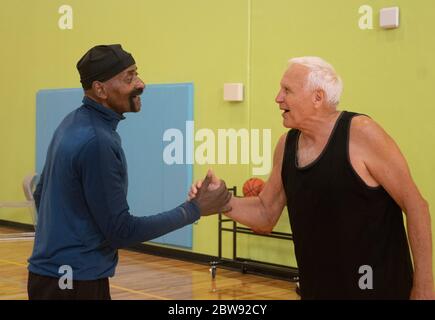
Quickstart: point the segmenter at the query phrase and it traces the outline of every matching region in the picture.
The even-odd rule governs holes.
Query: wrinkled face
[[[293,64],[284,74],[280,83],[280,89],[275,99],[283,113],[282,114],[284,127],[291,128],[299,128],[300,124],[314,113],[313,92],[311,92],[305,88],[306,80],[309,72],[307,68],[301,65]]]
[[[106,97],[105,101],[110,108],[120,114],[127,112],[139,112],[141,108],[141,103],[140,96],[145,88],[145,84],[138,76],[136,65],[132,65],[114,77],[103,84],[105,89]]]

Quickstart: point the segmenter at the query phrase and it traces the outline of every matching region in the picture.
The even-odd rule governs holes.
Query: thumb
[[[210,183],[212,178],[211,177],[210,172],[208,172],[207,175],[203,181],[201,188],[202,189],[208,190],[207,189]]]
[[[215,174],[213,171],[213,170],[210,169],[209,172],[211,172],[211,178],[212,176],[211,183],[216,185],[219,184],[220,180]]]

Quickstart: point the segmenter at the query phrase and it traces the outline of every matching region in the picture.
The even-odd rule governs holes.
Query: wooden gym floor
[[[218,268],[216,279],[212,280],[208,266],[204,265],[150,255],[124,250],[119,250],[119,262],[115,276],[110,279],[111,295],[114,300],[242,300],[298,300],[299,296],[295,293],[295,284],[287,281],[279,280]],[[0,300],[27,300],[27,260],[31,253],[33,245],[33,239],[18,240],[8,239],[10,240],[0,239]],[[0,226],[0,235],[23,232],[18,230]]]

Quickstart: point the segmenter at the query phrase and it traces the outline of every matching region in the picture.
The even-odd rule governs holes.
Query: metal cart
[[[247,234],[258,237],[281,239],[282,240],[292,241],[293,237],[291,233],[275,232],[275,231],[268,234],[259,234],[255,233],[249,228],[238,226],[236,222],[231,219],[224,217],[221,213],[217,216],[219,217],[218,228],[218,259],[210,262],[210,272],[213,280],[216,278],[217,272],[217,268],[219,265],[224,266],[240,268],[242,273],[248,273],[248,272],[265,274],[281,278],[285,278],[293,282],[298,282],[299,280],[298,269],[295,267],[291,267],[283,265],[274,264],[262,261],[247,259],[238,256],[237,247],[237,234]],[[222,256],[222,250],[223,232],[232,232],[233,255],[231,260]],[[232,192],[234,196],[237,196],[237,186],[227,189]]]

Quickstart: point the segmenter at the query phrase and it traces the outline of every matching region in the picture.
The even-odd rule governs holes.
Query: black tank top
[[[354,170],[349,157],[349,137],[351,118],[358,114],[342,111],[324,149],[317,159],[305,167],[298,167],[297,162],[297,148],[300,131],[293,129],[287,133],[282,169],[282,179],[287,199],[287,204],[292,231],[294,237],[295,253],[299,269],[301,294],[303,299],[409,299],[412,284],[413,270],[401,209],[386,191],[381,187],[369,187]],[[372,269],[372,289],[370,289],[370,270],[366,266]]]

